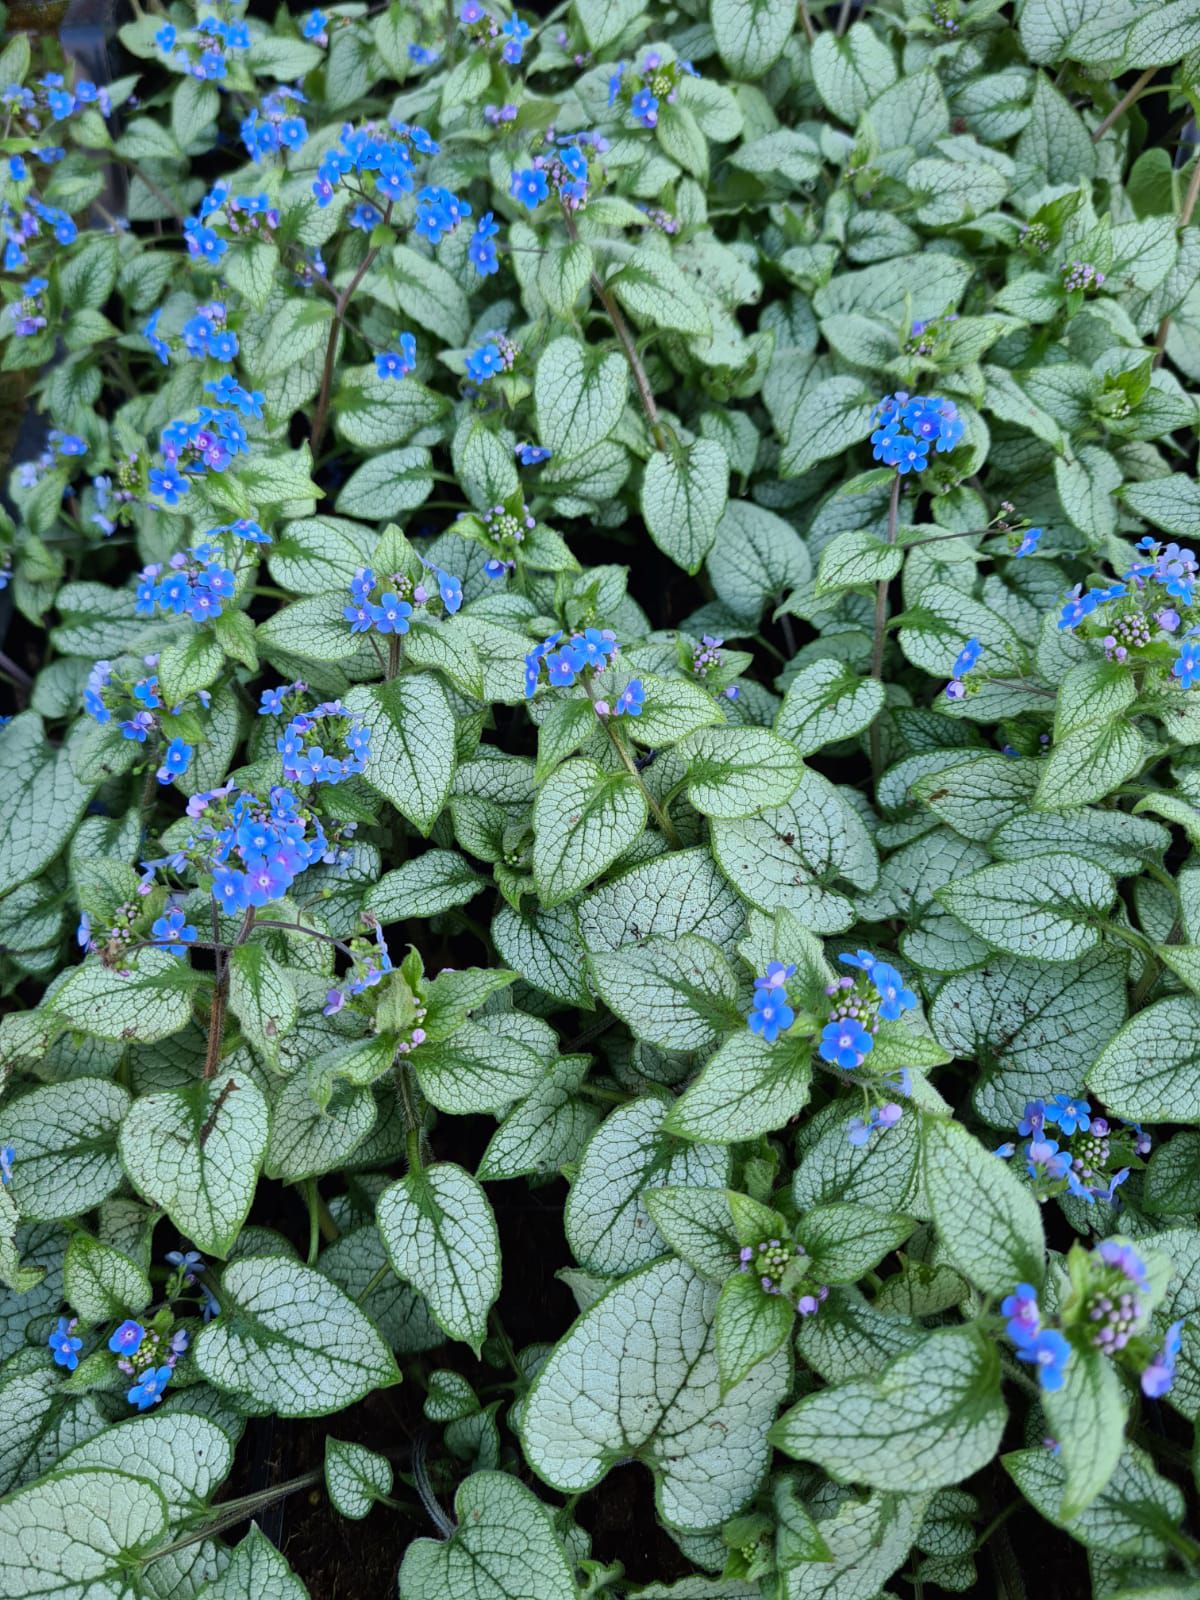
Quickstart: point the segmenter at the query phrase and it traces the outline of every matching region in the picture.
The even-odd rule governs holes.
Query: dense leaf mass
[[[963,1593],[1129,1600],[1195,1595],[1200,1568],[1191,1429],[1200,1408],[1200,403],[1200,3],[1183,0],[570,0],[541,17],[496,0],[397,0],[306,10],[226,0],[169,0],[128,19],[84,70],[78,34],[11,31],[0,46],[0,391],[0,1600],[321,1600],[856,1600]]]

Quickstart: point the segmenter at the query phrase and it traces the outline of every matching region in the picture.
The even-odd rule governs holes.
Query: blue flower
[[[628,715],[636,718],[642,714],[645,699],[644,686],[640,679],[633,679],[618,695],[613,712],[614,716]]]
[[[1091,1128],[1091,1106],[1086,1100],[1073,1098],[1065,1094],[1055,1094],[1045,1107],[1045,1120],[1060,1127],[1063,1133],[1069,1137],[1079,1130],[1086,1132]]]
[[[415,336],[410,332],[402,332],[397,340],[399,349],[391,349],[377,353],[375,360],[377,376],[386,379],[400,379],[410,374],[414,369],[416,361],[416,345]]]
[[[829,1022],[823,1029],[819,1049],[821,1058],[846,1070],[852,1070],[860,1066],[867,1055],[874,1047],[874,1038],[855,1018],[843,1018]]]
[[[905,986],[902,976],[896,968],[885,962],[874,962],[870,975],[871,981],[879,996],[879,1016],[887,1020],[897,1020],[903,1012],[914,1007],[917,1003],[915,994]]]
[[[1172,674],[1179,682],[1182,688],[1186,690],[1190,689],[1200,677],[1200,632],[1191,629],[1180,642],[1178,653],[1172,667]]]
[[[306,39],[322,42],[328,26],[328,20],[322,11],[318,10],[311,13],[304,21],[301,28],[302,36]]]
[[[752,1009],[747,1020],[751,1032],[759,1036],[767,1043],[774,1043],[780,1033],[790,1028],[795,1019],[795,1013],[788,1004],[785,992],[775,989],[760,989],[755,991]]]
[[[852,955],[844,953],[837,957],[841,963],[870,975],[876,963],[876,958],[870,952],[860,949]]]
[[[1027,1283],[1019,1283],[1013,1292],[1002,1301],[1001,1313],[1009,1321],[1005,1333],[1017,1345],[1027,1345],[1036,1335],[1040,1327],[1040,1317],[1036,1290]]]
[[[161,312],[160,308],[155,310],[142,329],[143,336],[148,340],[155,354],[163,365],[169,365],[170,353],[169,347],[165,341],[157,335],[157,324]]]
[[[440,595],[447,612],[452,615],[458,612],[463,602],[463,593],[461,579],[438,568],[434,568]]]
[[[167,506],[175,506],[189,490],[189,485],[186,479],[171,466],[160,469],[156,468],[151,470],[149,476],[149,484],[150,492],[163,500]]]
[[[1043,1329],[1017,1350],[1018,1359],[1037,1366],[1039,1383],[1042,1390],[1052,1392],[1061,1389],[1065,1383],[1066,1369],[1071,1353],[1071,1348],[1065,1337],[1057,1330]]]
[[[552,452],[549,448],[531,443],[519,443],[516,447],[516,454],[521,465],[526,467],[538,465],[552,458]]]
[[[213,897],[219,907],[226,912],[235,913],[246,909],[249,904],[249,886],[244,873],[234,869],[218,868],[214,871],[212,891]]]
[[[502,369],[503,363],[499,348],[494,342],[487,342],[466,358],[465,368],[468,375],[475,383],[482,383]]]
[[[784,987],[797,970],[795,964],[785,964],[778,961],[771,961],[767,967],[765,975],[754,977],[754,989],[774,990]]]
[[[360,568],[351,580],[349,587],[351,598],[356,604],[362,605],[368,602],[377,582],[372,570],[368,568]]]
[[[982,647],[978,638],[972,637],[965,644],[960,651],[953,666],[951,674],[953,679],[960,680],[975,666],[982,652]]]
[[[171,1366],[164,1365],[156,1369],[148,1369],[129,1390],[127,1394],[128,1402],[137,1406],[139,1411],[145,1411],[158,1402],[171,1378],[173,1370]]]
[[[633,95],[630,104],[630,111],[646,128],[653,128],[657,125],[659,101],[649,88],[642,88]]]
[[[547,199],[549,191],[548,184],[545,174],[539,170],[532,168],[513,172],[510,181],[510,194],[528,209],[533,210]]]
[[[1033,527],[1025,531],[1020,542],[1013,552],[1015,558],[1022,558],[1032,553],[1037,549],[1038,543],[1044,531],[1041,527]]]
[[[73,1330],[76,1325],[75,1321],[61,1316],[55,1330],[50,1334],[47,1342],[53,1354],[54,1363],[74,1372],[78,1365],[78,1353],[83,1347],[83,1340],[73,1336]]]
[[[413,606],[407,601],[402,600],[393,592],[382,594],[380,602],[369,607],[372,622],[380,634],[391,634],[402,635],[409,631],[409,619],[412,614]]]
[[[136,1353],[140,1347],[145,1335],[145,1328],[135,1320],[129,1319],[122,1323],[109,1338],[108,1349],[116,1354],[126,1356]]]
[[[11,1145],[0,1146],[0,1185],[7,1185],[11,1180],[12,1176],[13,1164],[16,1158],[16,1148]]]
[[[468,248],[468,257],[479,274],[485,276],[499,272],[499,263],[494,238],[499,232],[499,226],[495,223],[493,213],[489,210],[480,217]]]
[[[514,15],[505,21],[500,31],[506,41],[502,50],[502,58],[506,64],[513,65],[520,64],[522,60],[524,43],[529,37],[531,32],[530,25]]]
[[[1141,1374],[1140,1385],[1143,1393],[1148,1397],[1156,1399],[1166,1395],[1173,1387],[1177,1358],[1182,1348],[1183,1318],[1172,1323],[1168,1329],[1162,1346]]]
[[[185,924],[185,913],[176,907],[160,917],[152,925],[152,937],[155,943],[164,947],[172,956],[181,957],[185,956],[187,944],[194,942],[197,937],[196,927]]]
[[[1071,1166],[1071,1158],[1069,1152],[1061,1151],[1057,1141],[1034,1138],[1026,1147],[1026,1159],[1028,1175],[1035,1180],[1043,1178],[1049,1181],[1058,1181],[1066,1176]]]
[[[1044,1128],[1046,1120],[1046,1108],[1044,1102],[1040,1100],[1034,1100],[1026,1103],[1023,1115],[1017,1126],[1017,1131],[1021,1136],[1039,1135]]]

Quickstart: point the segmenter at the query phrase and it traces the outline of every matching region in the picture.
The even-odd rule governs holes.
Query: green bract
[[[1192,1431],[1200,1408],[1200,111],[1198,0],[574,0],[525,12],[508,0],[348,0],[322,9],[168,0],[133,11],[86,63],[45,6],[10,6],[0,61],[0,1596],[71,1600],[853,1600],[957,1594],[1148,1600],[1195,1594],[1200,1568]]]

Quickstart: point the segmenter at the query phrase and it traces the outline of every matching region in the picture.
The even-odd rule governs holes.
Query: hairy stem
[[[651,791],[610,717],[601,717],[601,721],[607,735],[630,775],[635,779],[642,791],[651,812],[672,849],[680,849],[682,843],[675,827],[664,808]],[[586,691],[594,706],[597,698],[593,690],[593,683],[589,680],[586,684]]]
[[[379,254],[380,246],[372,246],[367,252],[361,264],[336,300],[325,355],[321,385],[310,438],[312,456],[315,465],[326,430],[336,359],[339,336],[350,300]],[[390,201],[384,213],[384,224],[390,221],[392,206]]]
[[[593,291],[607,315],[631,369],[641,404],[657,449],[664,452],[667,448],[665,435],[651,387],[631,330],[621,310],[597,272],[592,272],[590,281]],[[564,207],[563,215],[566,232],[571,242],[579,242],[574,219]]]
[[[880,579],[876,591],[870,676],[878,681],[882,681],[882,674],[889,579]],[[886,536],[887,546],[895,545],[902,480],[898,472],[893,481],[889,503]],[[877,787],[882,765],[882,739],[879,721],[877,716],[871,726],[869,739],[873,781]]]
[[[205,1080],[211,1079],[216,1072],[220,1057],[228,992],[228,954],[223,955],[217,951],[213,994],[209,1017],[208,1038],[203,1076]],[[254,924],[256,912],[255,907],[248,907],[245,913],[242,925],[235,940],[235,946],[244,942]]]
[[[223,1503],[217,1508],[221,1514],[214,1520],[151,1552],[146,1558],[147,1562],[153,1562],[216,1535],[246,1519],[256,1511],[271,1505],[277,1501],[324,1480],[324,1466],[276,1486]]]

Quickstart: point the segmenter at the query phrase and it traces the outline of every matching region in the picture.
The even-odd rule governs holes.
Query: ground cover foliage
[[[1197,1593],[1193,1434],[1200,1380],[1200,577],[1195,449],[1200,330],[1195,0],[883,0],[863,6],[772,0],[578,3],[541,18],[473,1],[246,14],[238,5],[134,9],[112,82],[90,83],[47,42],[13,32],[0,55],[3,384],[28,407],[0,518],[10,710],[0,733],[0,1595],[115,1600],[399,1593],[403,1600],[820,1600],[1023,1591],[1146,1600]]]

